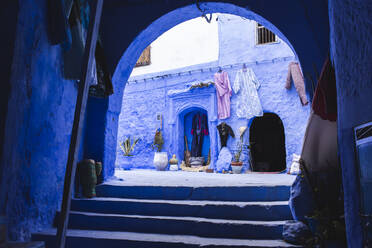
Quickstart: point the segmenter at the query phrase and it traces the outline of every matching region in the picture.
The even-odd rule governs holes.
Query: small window
[[[151,64],[151,46],[149,46],[145,49],[144,49],[140,57],[136,63],[135,67],[146,66]]]
[[[277,38],[275,34],[266,28],[262,25],[258,23],[257,24],[257,41],[256,43],[257,45],[264,44],[274,43],[277,42]]]

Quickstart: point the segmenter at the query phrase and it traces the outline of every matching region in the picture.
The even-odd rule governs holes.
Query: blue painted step
[[[238,239],[205,238],[195,236],[183,235],[146,234],[142,233],[122,232],[92,231],[80,230],[68,230],[66,247],[71,248],[81,248],[85,247],[94,248],[148,248],[196,248],[200,247],[207,248],[227,248],[231,247],[238,248],[272,248],[299,247],[287,243],[281,240],[260,240]],[[42,240],[46,242],[46,248],[57,248],[55,241],[56,229],[50,229],[32,235],[32,239],[37,241]]]
[[[291,213],[287,201],[271,202],[237,202],[215,201],[200,201],[178,200],[151,200],[133,199],[111,198],[95,198],[91,199],[73,199],[71,205],[71,210],[76,211],[115,214],[138,215],[165,216],[176,216],[199,217],[218,219],[243,220],[257,220],[266,221],[287,220],[292,219]]]
[[[124,198],[141,199],[152,199],[175,200],[198,200],[221,201],[289,201],[290,186],[252,186],[230,187],[189,187],[159,186],[124,186],[107,184],[103,184],[96,187],[97,196],[102,197]]]
[[[74,229],[94,230],[115,231],[137,232],[144,233],[172,234],[183,235],[193,235],[203,237],[226,238],[249,239],[281,239],[284,221],[257,221],[235,220],[209,219],[205,218],[185,217],[153,216],[105,214],[82,212],[70,212],[69,228]]]

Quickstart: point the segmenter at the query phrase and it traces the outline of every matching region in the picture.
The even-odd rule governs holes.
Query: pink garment
[[[218,116],[219,119],[225,119],[230,117],[230,98],[232,94],[232,90],[230,84],[228,73],[224,71],[220,72],[222,73],[217,72],[214,76],[214,81],[217,93],[216,96],[217,96]]]
[[[296,90],[300,98],[302,105],[307,105],[308,103],[307,97],[306,95],[304,79],[302,74],[298,63],[296,62],[291,62],[288,66],[288,71],[287,78],[285,86],[286,90],[291,88],[291,77],[292,77]]]

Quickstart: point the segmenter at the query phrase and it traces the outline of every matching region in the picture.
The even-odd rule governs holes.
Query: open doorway
[[[251,157],[252,167],[253,171],[264,172],[278,172],[282,171],[286,169],[286,159],[285,136],[283,123],[279,116],[274,113],[264,113],[263,117],[258,117],[254,118],[250,127],[250,132],[249,141],[251,149]]]
[[[206,111],[201,109],[197,109],[187,113],[184,117],[184,136],[188,147],[185,150],[190,152],[191,157],[189,162],[191,166],[205,165],[210,163],[210,144],[208,122],[208,115]]]

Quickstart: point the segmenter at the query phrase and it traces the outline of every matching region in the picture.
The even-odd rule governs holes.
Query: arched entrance
[[[279,116],[274,113],[264,113],[263,117],[258,117],[254,118],[252,123],[250,127],[250,132],[249,141],[251,148],[251,153],[252,167],[254,171],[267,172],[277,172],[282,171],[286,169],[286,157],[285,140],[284,127],[282,122]]]
[[[106,135],[104,139],[105,148],[103,161],[106,166],[104,170],[105,178],[112,176],[114,172],[116,138],[118,126],[117,121],[121,110],[123,93],[125,85],[125,78],[128,78],[138,58],[143,50],[153,41],[162,34],[174,26],[189,19],[195,18],[200,16],[200,11],[194,4],[171,11],[156,20],[139,34],[129,46],[124,53],[116,67],[113,80],[115,94],[109,98],[107,111],[105,133]],[[258,22],[271,30],[281,39],[289,45],[298,59],[297,54],[289,41],[277,27],[261,16],[249,10],[230,3],[214,2],[209,2],[201,4],[202,9],[207,13],[226,13],[241,16]],[[217,158],[216,154],[212,154],[212,161]],[[171,125],[175,122],[170,118]],[[216,138],[211,136],[211,142]],[[172,136],[171,140],[175,139]]]
[[[328,46],[328,25],[321,26],[319,32],[314,34],[303,12],[304,5],[293,5],[292,1],[277,2],[271,2],[269,6],[264,5],[260,2],[254,1],[248,2],[242,0],[233,2],[235,4],[224,2],[200,2],[200,9],[194,4],[176,1],[165,5],[151,5],[151,11],[146,12],[145,18],[133,25],[133,16],[144,16],[143,9],[139,9],[135,6],[129,6],[116,2],[106,1],[104,7],[101,26],[104,48],[107,55],[108,66],[113,75],[114,94],[102,102],[98,103],[103,111],[92,110],[86,113],[96,119],[104,120],[104,125],[96,125],[92,128],[86,127],[86,137],[93,133],[99,132],[104,133],[104,137],[95,140],[94,144],[86,148],[84,152],[88,154],[96,150],[102,151],[93,157],[104,162],[103,175],[105,179],[114,175],[118,128],[118,122],[122,104],[123,94],[126,82],[129,77],[136,62],[144,49],[159,36],[176,25],[188,20],[201,16],[201,8],[205,14],[214,13],[223,13],[236,15],[259,22],[276,34],[279,38],[290,46],[296,56],[296,60],[300,61],[304,71],[312,72],[314,63],[320,68]],[[303,24],[303,28],[292,25],[294,19]],[[271,11],[280,7],[284,12]],[[324,21],[328,20],[326,15]]]

